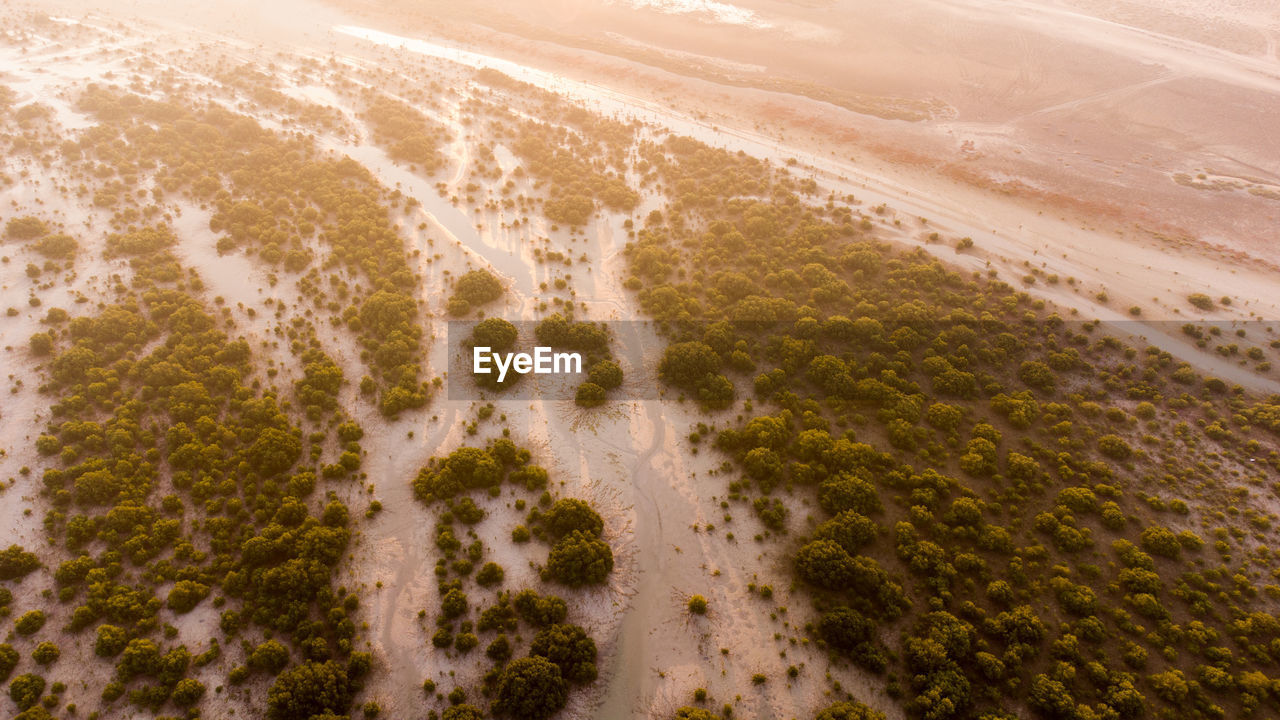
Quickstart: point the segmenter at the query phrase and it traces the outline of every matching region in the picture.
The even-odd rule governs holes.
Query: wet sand
[[[620,78],[599,70],[606,58],[569,70],[562,57],[584,57],[584,50],[519,47],[509,54],[397,29],[378,19],[325,9],[300,0],[266,7],[243,1],[212,7],[141,0],[117,17],[95,19],[103,28],[100,50],[122,50],[108,31],[137,14],[182,38],[200,37],[250,58],[268,56],[288,67],[291,57],[333,58],[354,68],[391,71],[427,59],[462,89],[470,67],[492,66],[606,113],[629,117],[780,163],[796,158],[798,173],[813,177],[826,190],[855,195],[862,211],[885,202],[890,210],[875,217],[887,239],[924,248],[965,269],[997,272],[1016,285],[1030,264],[1078,283],[1028,286],[1028,292],[1131,333],[1152,335],[1195,313],[1184,301],[1188,293],[1230,294],[1238,301],[1213,316],[1224,321],[1280,318],[1280,273],[1194,242],[1175,243],[1110,215],[1084,217],[1080,208],[993,190],[921,162],[891,162],[858,144],[832,145],[825,129],[843,128],[847,111],[823,107],[824,125],[796,128],[811,120],[800,111],[781,119],[749,113],[784,102],[808,108],[780,95],[640,69]],[[718,498],[724,487],[713,453],[694,454],[684,435],[700,416],[693,407],[666,399],[630,403],[585,422],[575,407],[554,403],[507,402],[499,405],[513,431],[570,495],[590,496],[603,510],[619,562],[611,587],[575,594],[570,615],[600,639],[602,678],[590,691],[575,694],[566,717],[666,717],[702,686],[720,703],[743,690],[757,671],[770,675],[768,688],[746,692],[737,711],[750,717],[783,718],[807,714],[820,702],[827,671],[889,717],[900,717],[900,707],[854,669],[830,667],[817,648],[789,643],[804,612],[781,587],[770,602],[746,594],[747,583],[777,576],[775,550],[756,551],[748,538],[730,539]],[[446,692],[449,670],[465,681],[474,662],[451,660],[429,646],[430,624],[417,619],[417,610],[436,607],[432,515],[413,500],[409,482],[426,459],[497,434],[493,423],[471,438],[463,430],[479,403],[437,397],[428,409],[388,424],[348,386],[341,398],[367,430],[365,466],[375,491],[357,486],[343,490],[354,513],[376,496],[387,510],[363,524],[345,582],[364,588],[367,640],[380,670],[367,693],[395,717],[422,710],[421,680],[432,676]],[[548,238],[552,248],[588,257],[574,268],[576,298],[593,318],[632,319],[642,315],[624,289],[623,216],[603,214],[576,241],[539,218],[512,230],[515,213],[454,203],[436,192],[440,181],[451,195],[472,179],[466,172],[476,140],[460,122],[457,97],[430,111],[454,133],[447,170],[431,178],[395,164],[360,131],[354,137],[320,134],[323,147],[358,159],[384,183],[423,203],[396,218],[411,249],[417,249],[431,373],[449,366],[441,318],[449,279],[472,267],[490,268],[509,285],[508,297],[494,313],[531,319],[540,283],[556,276],[531,255],[536,238]],[[241,256],[217,256],[205,215],[190,207],[179,221],[185,260],[199,267],[213,294],[259,308],[258,321],[236,318],[256,349],[271,334],[263,299],[291,296],[287,283],[263,294],[264,275]],[[6,55],[0,69],[22,74],[42,98],[58,85],[105,73],[111,64],[85,64],[72,52],[57,50],[37,73],[28,59]],[[628,372],[628,382],[651,382],[661,340],[642,328],[621,355],[642,360]],[[533,579],[527,565],[541,550],[486,542],[515,584]],[[1186,347],[1187,357],[1214,373],[1264,389],[1276,385],[1226,361]],[[360,377],[359,349],[349,335],[325,330],[321,339],[350,378]],[[505,496],[481,503],[491,514],[476,531],[498,539],[520,515]],[[34,372],[25,366],[22,409],[0,416],[4,429],[35,426]],[[354,121],[355,109],[343,95],[289,81],[288,93],[333,105]],[[23,305],[29,287],[17,262],[4,266],[5,305]],[[35,310],[5,328],[4,343],[20,347],[39,324]],[[694,592],[709,598],[711,613],[691,619],[682,602]],[[33,459],[28,443],[13,443],[5,472]],[[975,249],[957,254],[950,244],[963,235],[974,238]],[[32,202],[36,193],[25,183],[10,192],[19,202]],[[491,197],[508,176],[482,182],[481,198]],[[67,207],[69,224],[90,223],[93,237],[102,229]],[[77,3],[58,1],[69,19],[84,17]],[[1141,304],[1146,323],[1131,323],[1126,309]],[[791,663],[804,668],[795,682],[781,680]],[[278,348],[267,352],[287,371],[289,358]],[[897,120],[904,138],[923,131]],[[94,265],[79,271],[103,276],[111,267]],[[769,614],[790,605],[798,617]],[[925,242],[936,230],[946,243]],[[881,127],[896,121],[858,120]],[[858,126],[860,142],[874,135]],[[979,123],[965,132],[990,132]]]

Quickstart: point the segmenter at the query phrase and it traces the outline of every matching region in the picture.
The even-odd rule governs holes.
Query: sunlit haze
[[[1280,717],[1280,304],[1280,10],[1274,0],[473,0],[114,0],[6,0],[0,9],[0,376],[0,664],[0,715],[18,720],[196,720],[1248,720]]]

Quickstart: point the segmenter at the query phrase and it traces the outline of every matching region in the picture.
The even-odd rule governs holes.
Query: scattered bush
[[[29,636],[39,631],[44,625],[46,621],[46,616],[44,612],[40,610],[31,610],[24,614],[15,621],[15,630],[20,635]]]
[[[608,544],[597,538],[578,530],[574,530],[555,545],[550,553],[545,572],[550,580],[573,587],[604,583],[613,569],[614,561],[612,552]]]
[[[517,659],[508,664],[499,677],[496,694],[492,707],[494,714],[525,720],[545,720],[560,710],[568,700],[568,685],[562,677],[558,666],[545,658],[538,656],[531,656]]]

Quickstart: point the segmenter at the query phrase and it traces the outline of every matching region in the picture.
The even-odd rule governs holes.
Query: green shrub
[[[544,516],[545,526],[553,538],[560,539],[575,531],[594,537],[599,537],[603,531],[603,521],[599,514],[587,502],[573,498],[566,498],[557,501]]]
[[[488,318],[481,321],[474,326],[469,341],[472,346],[481,347],[488,347],[497,352],[503,352],[511,350],[515,346],[518,336],[518,330],[512,323],[504,319],[496,318]]]
[[[463,632],[455,635],[454,647],[460,652],[465,653],[475,648],[479,643],[479,639],[475,634],[468,632]]]
[[[15,629],[18,634],[25,636],[31,635],[39,631],[44,625],[46,621],[46,616],[44,612],[40,610],[32,610],[24,614],[15,621]]]
[[[486,649],[485,653],[487,657],[499,664],[504,663],[512,657],[512,648],[509,639],[505,633],[501,633],[494,639]]]
[[[26,240],[42,237],[50,231],[47,226],[41,219],[31,216],[10,218],[5,225],[5,236],[11,239]]]
[[[708,610],[708,601],[704,596],[695,594],[689,598],[686,605],[689,612],[696,615],[705,615]]]
[[[39,664],[44,665],[50,664],[58,660],[60,656],[60,650],[57,645],[51,642],[46,641],[38,644],[32,654],[33,659]]]
[[[32,246],[34,250],[49,259],[64,260],[75,257],[79,247],[75,238],[66,234],[58,233],[48,235],[42,238]]]
[[[591,366],[588,372],[588,381],[606,390],[616,389],[623,383],[623,373],[621,367],[613,361],[608,359],[602,359]]]
[[[35,705],[43,694],[46,684],[45,678],[29,673],[18,676],[10,683],[9,692],[10,697],[20,710],[25,710]]]
[[[184,678],[175,685],[171,698],[174,704],[180,707],[188,707],[199,701],[206,691],[205,686],[197,680],[190,678]]]
[[[211,592],[209,586],[189,580],[179,580],[172,588],[167,598],[167,607],[179,614],[189,612]]]
[[[455,284],[451,303],[455,300],[465,302],[468,310],[459,314],[465,314],[471,308],[481,306],[494,301],[502,296],[504,289],[500,281],[491,273],[485,270],[472,270],[459,277]]]
[[[1110,458],[1118,460],[1124,460],[1128,459],[1132,456],[1133,452],[1132,448],[1121,438],[1113,434],[1109,434],[1103,436],[1098,439],[1098,449],[1104,455]]]
[[[614,560],[611,548],[604,541],[575,529],[555,545],[550,553],[545,572],[550,580],[573,587],[604,583],[613,569]]]
[[[554,595],[543,596],[530,589],[524,589],[515,596],[512,604],[517,614],[527,622],[537,626],[546,626],[563,622],[567,615],[567,606],[564,600]]]
[[[37,557],[20,546],[14,544],[5,550],[0,552],[0,581],[9,581],[22,578],[40,567],[40,563]]]
[[[452,619],[466,614],[468,607],[468,603],[467,596],[459,588],[451,588],[445,592],[442,597],[441,604],[442,613],[444,617]]]
[[[1214,307],[1214,300],[1209,296],[1202,293],[1192,293],[1187,298],[1188,302],[1195,307],[1204,311],[1211,311]]]
[[[277,674],[288,665],[290,657],[288,649],[276,640],[272,639],[259,644],[250,655],[247,662],[249,667],[272,674]]]
[[[52,336],[47,332],[38,332],[29,337],[29,347],[33,355],[42,357],[47,356],[52,352],[54,345]]]
[[[19,653],[9,643],[2,643],[0,646],[0,682],[7,680],[18,663],[20,659]]]
[[[346,715],[351,704],[352,691],[346,669],[338,662],[331,660],[322,662],[309,661],[286,670],[278,675],[268,691],[267,700],[267,720],[301,720],[323,715],[341,716]]]
[[[463,703],[446,708],[441,716],[442,720],[484,720],[484,715],[482,711],[474,706]]]
[[[476,575],[476,582],[483,587],[489,587],[502,583],[505,575],[503,568],[495,562],[487,562]]]
[[[592,408],[602,406],[607,400],[607,393],[605,389],[599,385],[593,382],[584,382],[578,388],[575,394],[574,402],[577,406],[585,408]]]
[[[517,659],[508,664],[499,677],[496,695],[492,705],[494,714],[524,720],[545,720],[563,708],[568,699],[568,686],[561,674],[559,667],[545,658],[538,656],[531,656]]]
[[[1152,554],[1174,559],[1180,555],[1182,546],[1177,535],[1169,529],[1158,526],[1152,526],[1145,529],[1141,534],[1141,545],[1143,549]]]
[[[567,624],[555,624],[539,631],[530,646],[530,655],[544,657],[559,667],[561,676],[572,683],[585,684],[594,681],[597,676],[596,660],[597,656],[597,649],[593,639],[580,626]]]
[[[1057,380],[1053,370],[1044,363],[1039,361],[1026,361],[1019,367],[1018,377],[1029,386],[1050,393],[1055,387]]]
[[[124,650],[129,640],[127,633],[121,628],[107,624],[98,626],[94,650],[99,657],[113,657]]]

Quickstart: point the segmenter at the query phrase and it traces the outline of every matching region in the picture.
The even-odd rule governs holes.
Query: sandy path
[[[670,486],[652,482],[660,466],[656,461],[659,455],[670,453],[665,441],[666,424],[660,403],[642,403],[642,415],[633,416],[633,428],[637,430],[636,445],[642,449],[635,458],[629,479],[635,500],[636,523],[633,538],[636,548],[637,572],[641,580],[619,633],[612,677],[599,711],[599,717],[619,718],[633,716],[637,710],[643,711],[643,699],[652,692],[652,675],[626,662],[624,671],[623,659],[653,659],[647,647],[647,637],[656,625],[663,598],[657,596],[671,579],[668,564],[668,542],[664,540],[663,511],[674,506],[662,502],[657,494]]]
[[[425,607],[432,614],[438,601],[433,569],[437,555],[431,534],[435,516],[414,500],[409,482],[429,457],[442,455],[461,445],[483,444],[495,428],[488,426],[476,437],[467,437],[459,428],[475,414],[473,400],[452,400],[442,391],[425,411],[391,425],[367,410],[358,417],[367,430],[365,472],[378,479],[376,495],[387,509],[364,525],[351,575],[367,592],[371,647],[387,674],[374,679],[370,693],[398,712],[416,712],[422,679],[435,677],[445,690],[470,678],[472,660],[464,658],[456,663],[431,647],[416,611]],[[509,287],[503,309],[489,308],[489,313],[530,320],[538,299],[537,283],[550,279],[549,268],[534,261],[530,237],[552,236],[552,249],[589,256],[586,267],[597,267],[606,252],[621,262],[620,245],[613,241],[612,225],[621,225],[621,217],[599,223],[586,244],[570,242],[563,232],[551,233],[540,219],[513,229],[505,226],[515,219],[500,209],[474,213],[438,195],[434,184],[441,175],[453,189],[473,180],[482,186],[476,202],[495,195],[508,176],[491,181],[469,177],[473,141],[462,141],[468,133],[454,107],[446,115],[453,137],[451,164],[436,177],[425,177],[391,161],[381,149],[330,137],[322,141],[326,148],[359,160],[384,183],[423,203],[405,216],[402,228],[420,254],[419,271],[425,276],[421,296],[435,312],[443,313],[445,280],[477,265],[499,274]],[[553,402],[498,401],[517,442],[527,443],[569,495],[592,497],[607,518],[620,561],[612,587],[569,595],[574,621],[586,625],[601,641],[602,651],[608,655],[637,573],[628,560],[645,555],[626,549],[633,544],[631,500],[625,488],[631,479],[619,469],[631,466],[632,438],[627,423],[611,417],[589,432],[574,430],[576,410]],[[529,575],[527,551],[504,546],[503,537],[520,516],[498,504],[480,500],[493,516],[491,535],[477,528],[496,560],[508,570],[508,587],[518,587],[520,575]],[[582,279],[577,300],[595,308],[618,308],[625,301],[616,273],[595,273]],[[442,322],[434,322],[428,364],[431,372],[442,372],[449,363]],[[590,717],[594,694],[575,694],[570,714]],[[354,513],[367,501],[357,498],[350,504]],[[537,585],[536,576],[523,581]],[[651,339],[649,349],[661,346]]]

